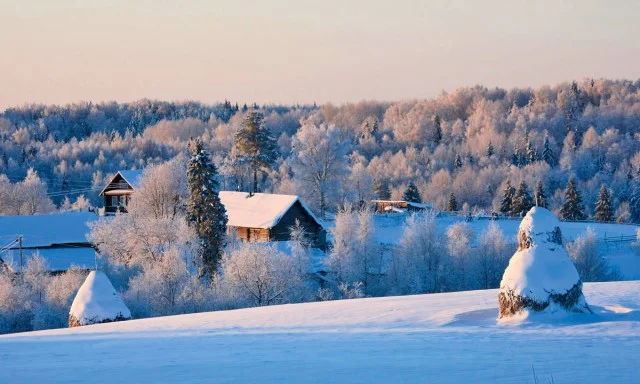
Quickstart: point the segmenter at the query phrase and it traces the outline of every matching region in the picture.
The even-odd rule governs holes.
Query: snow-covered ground
[[[584,294],[596,315],[576,314],[558,318],[538,314],[523,324],[497,324],[497,290],[325,302],[278,306],[168,317],[2,336],[0,340],[0,383],[39,382],[83,383],[112,382],[314,382],[499,383],[533,383],[532,367],[541,382],[548,382],[552,374],[554,383],[637,383],[640,376],[640,281],[585,284]]]

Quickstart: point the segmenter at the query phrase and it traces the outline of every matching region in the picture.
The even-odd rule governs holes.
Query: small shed
[[[250,194],[245,192],[221,191],[219,195],[222,203],[226,208],[228,219],[228,230],[236,232],[240,238],[246,241],[290,241],[290,229],[298,220],[312,240],[314,247],[325,249],[326,245],[326,231],[322,223],[303,202],[298,196],[290,195],[260,193]]]
[[[89,269],[95,267],[95,251],[87,236],[90,231],[89,225],[97,219],[97,214],[90,212],[66,212],[49,214],[10,216],[0,216],[0,238],[4,243],[0,251],[0,260],[9,268],[16,271],[22,266],[26,265],[29,259],[38,254],[46,260],[50,271],[54,272],[67,270],[72,266]]]
[[[376,213],[397,213],[412,212],[423,211],[432,209],[432,204],[418,203],[401,200],[372,200],[373,207]]]
[[[131,195],[139,188],[143,173],[143,170],[122,170],[117,172],[104,189],[100,192],[100,196],[103,196],[104,200],[105,214],[114,214],[117,212],[127,212],[127,207],[129,203]]]

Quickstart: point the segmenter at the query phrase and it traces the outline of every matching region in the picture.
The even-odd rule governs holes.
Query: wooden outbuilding
[[[432,205],[430,204],[410,202],[402,200],[371,200],[374,207],[374,211],[377,213],[397,213],[412,212],[423,211],[432,209]]]
[[[298,220],[312,242],[314,247],[321,248],[326,248],[326,231],[322,223],[302,201],[298,196],[290,195],[259,193],[251,194],[244,192],[220,191],[220,198],[227,211],[228,221],[228,229],[236,232],[240,238],[246,241],[290,241],[290,229]]]

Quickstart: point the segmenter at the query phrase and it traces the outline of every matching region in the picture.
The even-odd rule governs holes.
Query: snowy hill
[[[585,284],[584,293],[595,315],[574,314],[556,318],[545,315],[534,316],[525,323],[497,323],[497,290],[310,303],[168,317],[2,336],[0,342],[1,369],[0,382],[85,382],[88,377],[93,382],[355,382],[521,383],[533,382],[532,366],[541,382],[547,382],[552,374],[554,383],[637,383],[640,351],[640,282],[625,282]]]

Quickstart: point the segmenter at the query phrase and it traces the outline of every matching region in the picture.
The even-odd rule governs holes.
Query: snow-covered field
[[[640,282],[625,282],[585,284],[585,297],[597,314],[591,315],[578,314],[557,318],[541,314],[521,324],[497,324],[497,290],[325,302],[267,307],[140,320],[67,329],[0,336],[0,383],[46,382],[76,383],[119,382],[335,382],[533,383],[532,367],[541,382],[548,382],[552,374],[554,383],[638,383],[640,379]]]

